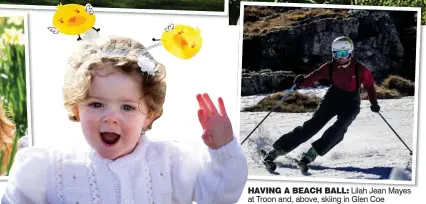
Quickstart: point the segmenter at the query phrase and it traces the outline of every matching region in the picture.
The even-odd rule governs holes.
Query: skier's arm
[[[313,86],[315,82],[316,82],[321,79],[328,77],[329,73],[329,69],[328,68],[330,64],[330,62],[323,64],[321,67],[315,70],[306,76],[304,80],[299,86],[300,88],[304,88]]]
[[[376,92],[375,88],[374,81],[373,77],[369,69],[365,67],[364,70],[363,75],[363,82],[362,82],[368,94],[368,99],[369,97],[370,102],[372,105],[376,105],[378,104],[376,96]]]

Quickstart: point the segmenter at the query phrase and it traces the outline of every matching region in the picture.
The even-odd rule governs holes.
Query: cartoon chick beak
[[[68,25],[71,26],[78,26],[82,25],[86,22],[86,18],[82,16],[75,16],[71,17],[68,21]]]

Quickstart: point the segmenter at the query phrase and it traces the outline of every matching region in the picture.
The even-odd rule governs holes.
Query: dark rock
[[[291,72],[285,71],[278,71],[274,72],[269,71],[261,73],[256,72],[248,73],[247,72],[243,74],[241,82],[241,96],[245,96],[259,94],[271,93],[281,91],[289,88],[293,85],[294,77],[295,79],[295,74]]]
[[[294,26],[266,33],[262,36],[246,37],[243,42],[243,68],[256,71],[267,67],[275,71],[280,70],[292,71],[296,73],[307,73],[312,71],[327,61],[331,60],[331,43],[336,37],[344,35],[352,38],[356,45],[354,53],[357,59],[370,68],[373,74],[377,72],[376,77],[386,76],[390,72],[394,72],[401,68],[403,61],[404,49],[399,38],[398,33],[389,14],[385,11],[376,11],[354,10],[349,13],[349,17],[345,18],[334,17],[329,15],[320,17],[305,19]]]

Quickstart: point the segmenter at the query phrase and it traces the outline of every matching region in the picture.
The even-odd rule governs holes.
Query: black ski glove
[[[377,104],[372,104],[370,107],[372,112],[379,112],[380,110],[380,106]]]
[[[301,84],[303,83],[304,79],[305,79],[303,75],[299,75],[295,78],[294,83],[296,85],[296,89],[298,89]]]

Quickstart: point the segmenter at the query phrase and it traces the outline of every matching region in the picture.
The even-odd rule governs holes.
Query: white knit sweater
[[[12,203],[17,204],[41,204],[48,203],[55,204],[59,203],[80,204],[116,204],[135,203],[139,204],[152,203],[160,204],[179,203],[189,204],[194,201],[200,204],[221,204],[236,203],[241,195],[247,179],[248,173],[247,161],[236,138],[231,142],[217,150],[209,149],[204,145],[192,145],[176,142],[154,141],[143,135],[138,145],[132,153],[114,161],[104,159],[91,150],[85,151],[75,149],[68,151],[63,150],[59,151],[47,148],[31,147],[20,150],[17,154],[10,174],[8,186],[2,199],[2,204]]]

